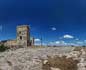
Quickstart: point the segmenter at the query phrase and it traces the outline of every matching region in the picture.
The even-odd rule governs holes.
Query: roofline
[[[30,28],[30,26],[28,25],[18,25],[17,28],[22,27],[26,27]]]

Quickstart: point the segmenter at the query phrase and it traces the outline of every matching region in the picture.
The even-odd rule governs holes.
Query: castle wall
[[[3,44],[8,47],[17,46],[17,44],[16,40],[6,40],[8,41]]]
[[[16,40],[6,40],[1,42],[0,45],[3,44],[6,46],[10,47],[15,46],[13,47],[19,46],[24,47],[31,46],[32,45],[33,47],[34,43],[34,39],[33,37],[31,41],[30,38],[30,30],[29,26],[25,25],[20,25],[22,26],[17,26],[17,36]]]

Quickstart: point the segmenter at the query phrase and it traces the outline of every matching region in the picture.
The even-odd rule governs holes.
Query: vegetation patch
[[[84,47],[74,47],[76,48],[72,51],[82,51],[80,50]]]
[[[56,68],[58,68],[62,70],[77,70],[77,63],[79,63],[79,61],[75,60],[72,59],[74,58],[66,58],[66,56],[61,56],[63,57],[56,56],[52,58],[53,57],[48,56],[48,57],[47,61],[49,61],[45,63],[47,64],[42,63],[42,69],[45,70],[51,70],[51,67]]]
[[[0,48],[0,52],[3,52],[7,50],[8,48],[9,50],[9,48],[3,45],[1,45]]]

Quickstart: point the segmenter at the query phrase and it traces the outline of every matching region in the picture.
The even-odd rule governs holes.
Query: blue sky
[[[17,38],[16,37],[16,26],[19,25],[25,24],[30,25],[31,29],[31,36],[33,36],[37,39],[41,39],[40,38],[42,34],[44,44],[45,43],[49,43],[48,44],[53,42],[53,44],[60,43],[66,43],[70,44],[70,42],[74,44],[78,42],[80,44],[85,44],[86,36],[86,0],[55,0],[0,0],[0,40],[13,39]],[[74,38],[64,38],[65,34],[67,36],[71,36]],[[77,42],[76,40],[77,38]]]

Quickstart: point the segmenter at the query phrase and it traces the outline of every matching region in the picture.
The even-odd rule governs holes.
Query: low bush
[[[3,52],[7,50],[8,48],[9,50],[9,48],[3,45],[1,45],[0,48],[0,52]]]
[[[84,47],[74,47],[76,48],[72,51],[82,51],[80,50]]]
[[[60,70],[77,70],[77,65],[78,61],[77,60],[73,60],[73,58],[66,58],[66,56],[60,57],[56,56],[53,58],[52,59],[49,55],[48,60],[49,61],[45,64],[42,64],[43,67],[41,68],[44,70],[51,70],[50,67],[62,69]]]

